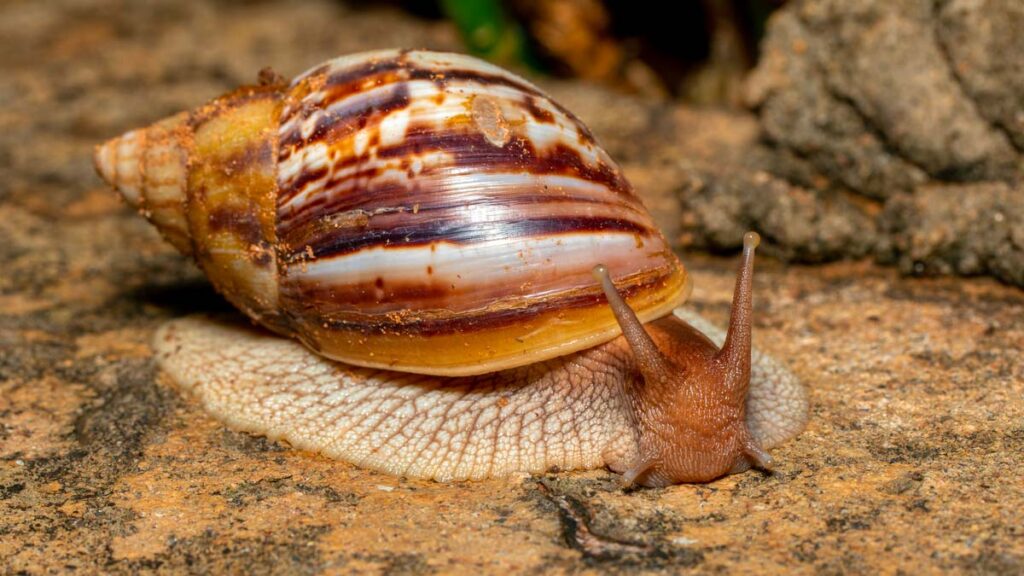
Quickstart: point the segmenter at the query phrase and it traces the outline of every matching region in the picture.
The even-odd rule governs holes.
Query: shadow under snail
[[[242,87],[199,108],[111,140],[95,150],[96,169],[183,254],[192,256],[218,291],[269,332],[201,316],[171,321],[157,332],[155,348],[160,366],[176,381],[196,394],[208,411],[233,427],[287,441],[294,446],[397,475],[452,480],[607,466],[623,475],[624,483],[650,486],[709,481],[728,473],[771,466],[766,450],[800,433],[807,415],[804,389],[781,364],[751,349],[752,273],[757,234],[746,235],[727,334],[678,307],[690,292],[687,274],[618,167],[576,117],[524,79],[470,56],[426,51],[390,50],[341,57],[315,67],[288,84],[267,73],[259,85]]]

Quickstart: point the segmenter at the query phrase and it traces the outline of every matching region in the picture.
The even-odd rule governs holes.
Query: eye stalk
[[[606,267],[598,264],[592,273],[600,283],[632,353],[638,376],[622,387],[638,433],[636,458],[623,471],[626,485],[636,482],[648,486],[663,486],[679,482],[704,482],[754,466],[763,469],[771,467],[771,458],[753,439],[746,425],[746,398],[749,387],[751,358],[752,287],[754,255],[761,238],[756,232],[748,232],[744,237],[743,253],[737,276],[728,331],[723,346],[718,350],[708,338],[675,316],[664,317],[645,327],[615,287]]]
[[[605,295],[625,338],[629,343],[638,366],[647,380],[662,380],[675,369],[672,362],[661,352],[634,312],[625,301],[615,287],[606,266],[599,264],[592,269],[593,276],[600,282]]]
[[[743,240],[743,253],[737,276],[734,292],[729,326],[726,338],[718,355],[718,359],[723,365],[726,375],[726,385],[738,391],[740,387],[744,396],[749,382],[752,332],[752,281],[755,250],[760,242],[760,237],[756,232],[750,231],[745,234]]]

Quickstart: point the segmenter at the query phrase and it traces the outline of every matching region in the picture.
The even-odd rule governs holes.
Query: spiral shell
[[[666,315],[686,298],[688,276],[615,163],[577,118],[522,78],[480,60],[456,54],[391,50],[340,57],[307,71],[290,83],[243,87],[193,111],[126,134],[97,148],[96,169],[151,221],[176,248],[194,257],[220,292],[259,323],[297,339],[327,357],[362,366],[441,375],[469,375],[520,366],[587,348],[616,337],[620,330],[589,270],[603,262],[642,321]]]

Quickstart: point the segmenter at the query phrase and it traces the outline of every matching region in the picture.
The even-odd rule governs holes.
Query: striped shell
[[[340,57],[308,71],[288,84],[274,82],[238,89],[196,110],[126,134],[97,148],[96,168],[181,251],[194,257],[217,289],[252,318],[274,331],[296,338],[327,357],[362,366],[441,375],[469,375],[520,366],[594,346],[618,336],[619,329],[590,270],[599,262],[608,266],[620,290],[644,322],[665,315],[686,299],[688,276],[619,169],[577,118],[524,79],[480,60],[456,54],[391,50]]]

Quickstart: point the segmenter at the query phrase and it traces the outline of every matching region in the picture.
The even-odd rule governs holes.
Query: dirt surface
[[[91,145],[106,137],[196,104],[253,77],[268,63],[289,76],[331,55],[395,44],[457,49],[452,30],[385,11],[351,12],[336,4],[189,3],[67,2],[65,11],[25,0],[0,7],[0,51],[5,79],[0,85],[0,495],[0,573],[275,572],[412,574],[502,572],[776,572],[827,573],[902,572],[1021,573],[1024,569],[1020,459],[1024,446],[1024,293],[991,280],[909,279],[864,260],[811,268],[762,258],[756,274],[756,342],[788,364],[809,386],[812,408],[809,430],[773,453],[779,468],[771,475],[751,471],[704,485],[623,492],[604,470],[443,485],[383,476],[224,429],[157,372],[149,342],[155,328],[166,319],[197,311],[228,309],[197,271],[102,186],[90,166]],[[661,224],[684,245],[720,234],[724,241],[756,209],[775,255],[823,260],[836,256],[864,232],[841,215],[894,227],[916,222],[913,211],[956,211],[938,200],[881,209],[846,191],[796,187],[766,172],[729,170],[751,159],[760,128],[752,117],[649,104],[572,83],[547,83],[556,98],[585,118],[641,191]],[[696,279],[692,305],[718,322],[726,321],[735,259],[683,254]],[[971,184],[963,192],[1018,211],[1010,184]],[[894,260],[922,247],[912,240],[891,250]],[[766,202],[756,193],[773,190],[786,202]],[[984,248],[997,255],[1006,246],[989,239]],[[689,204],[681,217],[676,199],[681,193]],[[787,232],[790,217],[808,225]],[[953,259],[950,266],[990,266]],[[953,226],[943,238],[964,235]],[[733,189],[749,196],[711,192]]]

